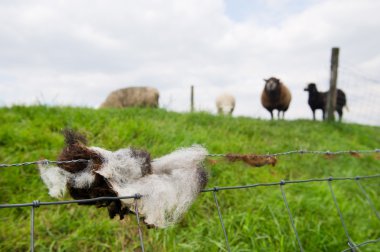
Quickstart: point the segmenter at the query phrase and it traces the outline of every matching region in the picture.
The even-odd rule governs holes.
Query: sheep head
[[[317,92],[318,92],[317,88],[315,83],[309,83],[308,86],[303,90],[305,91],[312,92],[310,93]]]
[[[272,93],[270,92],[274,92],[279,89],[279,87],[281,84],[280,80],[274,77],[272,77],[268,79],[264,79],[265,83],[265,89],[266,91]]]

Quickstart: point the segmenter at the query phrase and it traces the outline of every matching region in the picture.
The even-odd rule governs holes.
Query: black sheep
[[[309,93],[308,103],[312,111],[313,115],[313,120],[315,120],[315,110],[317,109],[321,109],[323,114],[321,119],[325,120],[326,116],[325,117],[325,112],[327,108],[328,96],[329,92],[319,92],[315,83],[310,83],[304,90],[304,91],[308,91]],[[343,109],[346,105],[346,97],[345,93],[340,89],[337,89],[337,93],[335,110],[338,112],[339,117],[339,121],[341,121],[343,114]]]

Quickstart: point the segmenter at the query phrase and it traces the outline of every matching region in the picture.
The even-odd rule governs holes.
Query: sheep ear
[[[266,82],[268,82],[268,79],[262,79]]]

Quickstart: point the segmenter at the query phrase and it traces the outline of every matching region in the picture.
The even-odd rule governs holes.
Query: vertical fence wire
[[[280,188],[282,193],[283,200],[285,204],[289,217],[291,224],[297,240],[300,250],[302,252],[304,251],[298,234],[297,230],[295,226],[294,220],[289,207],[286,197],[283,187],[285,185],[285,181],[283,179],[280,184]]]
[[[225,239],[227,251],[231,252],[230,248],[228,236],[225,227],[221,212],[218,202],[217,198],[216,193],[218,189],[215,187],[214,186],[213,195],[214,199],[216,207],[217,207],[218,214],[219,218],[223,231]]]
[[[373,202],[366,191],[362,185],[359,180],[359,179],[360,178],[356,179],[356,182],[361,191],[366,198],[372,210],[378,219],[380,220],[380,216],[378,211],[377,211],[375,206]]]
[[[31,219],[30,236],[30,251],[33,252],[34,252],[34,206],[32,206],[31,209]]]
[[[40,202],[38,200],[34,200],[31,207],[31,219],[30,236],[30,251],[33,252],[34,252],[34,226],[35,208],[38,208],[40,206]]]
[[[135,212],[138,226],[138,230],[139,234],[140,244],[142,251],[143,252],[145,251],[144,246],[143,238],[140,224],[140,219],[138,209],[137,201],[140,197],[141,199],[141,195],[137,194],[135,195],[134,204]]]
[[[348,240],[348,244],[351,249],[352,252],[356,252],[357,251],[356,248],[357,246],[353,241],[349,235],[349,233],[344,220],[343,215],[340,209],[333,189],[331,184],[332,178],[331,178],[327,181],[334,203],[334,204],[337,210],[343,228],[346,236]]]

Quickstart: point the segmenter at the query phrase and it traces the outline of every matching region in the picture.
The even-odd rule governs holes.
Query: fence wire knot
[[[34,208],[36,208],[40,207],[40,201],[38,200],[34,200],[32,203]]]
[[[142,196],[142,195],[138,193],[134,195],[135,200],[136,199],[140,199]]]
[[[285,185],[286,183],[286,181],[285,180],[281,180],[280,183],[280,185]]]
[[[347,243],[350,248],[352,252],[356,252],[356,246],[350,241],[347,242]]]
[[[50,163],[48,159],[46,159],[39,161],[39,163],[40,165],[45,166],[49,165],[49,163]]]

